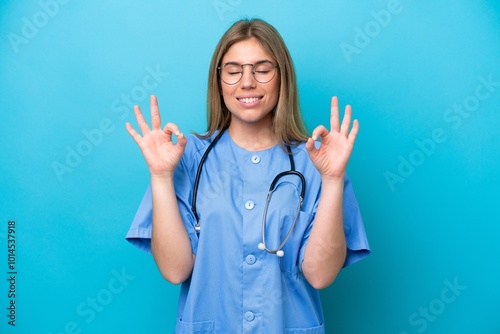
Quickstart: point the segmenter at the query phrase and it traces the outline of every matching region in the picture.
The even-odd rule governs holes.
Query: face
[[[243,66],[243,74],[239,82],[233,85],[226,84],[225,82],[221,81],[222,94],[225,104],[231,113],[231,126],[239,125],[250,126],[264,126],[269,127],[271,123],[271,112],[278,102],[280,85],[280,76],[277,68],[275,74],[272,80],[266,83],[261,83],[255,80],[252,74],[252,66]],[[222,59],[221,65],[229,62],[233,62],[241,64],[254,64],[260,61],[266,60],[276,64],[275,60],[265,51],[259,42],[255,38],[251,38],[232,45]]]

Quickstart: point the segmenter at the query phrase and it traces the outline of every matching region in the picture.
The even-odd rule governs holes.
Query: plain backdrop
[[[352,334],[475,333],[488,334],[499,333],[500,264],[498,253],[500,181],[500,60],[500,5],[496,0],[467,0],[284,1],[240,0],[174,1],[103,1],[33,0],[0,2],[0,255],[0,333],[124,333],[173,333],[179,289],[163,280],[151,256],[130,246],[124,238],[148,183],[149,173],[138,148],[125,131],[125,121],[134,122],[132,104],[138,104],[148,112],[150,94],[158,95],[162,120],[176,122],[185,133],[206,129],[206,86],[210,57],[219,38],[234,21],[243,17],[260,17],[279,29],[291,52],[297,72],[302,111],[309,130],[320,124],[328,125],[330,96],[337,95],[342,106],[350,103],[361,128],[348,169],[361,208],[372,251],[371,257],[343,270],[333,285],[322,292],[327,332]],[[8,221],[16,221],[16,299],[8,298]],[[16,301],[16,327],[7,325],[10,301]]]

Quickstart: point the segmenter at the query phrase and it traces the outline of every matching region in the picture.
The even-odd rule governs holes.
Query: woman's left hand
[[[315,128],[312,134],[312,137],[308,139],[306,146],[309,156],[315,166],[320,173],[323,179],[343,180],[347,165],[353,149],[354,144],[359,127],[359,122],[355,119],[350,130],[351,116],[351,106],[347,105],[345,109],[344,117],[341,124],[339,118],[338,98],[334,96],[331,101],[330,132],[322,125]],[[321,145],[319,149],[316,149],[315,142],[321,136]]]

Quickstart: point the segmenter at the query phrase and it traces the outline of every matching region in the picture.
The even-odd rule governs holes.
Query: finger
[[[339,130],[339,114],[338,103],[338,99],[335,95],[331,100],[331,108],[330,123],[330,127],[331,131],[335,131],[338,132]]]
[[[171,135],[173,134],[178,137],[182,134],[181,133],[177,125],[173,123],[169,122],[170,123],[167,123],[163,130],[167,135]]]
[[[136,119],[138,123],[139,127],[143,134],[149,133],[150,131],[149,127],[146,121],[145,120],[143,115],[139,107],[140,106],[135,105],[134,107],[134,111]]]
[[[343,134],[347,137],[349,132],[350,125],[352,112],[352,109],[350,105],[347,105],[345,109],[345,111],[341,126],[340,131]]]
[[[324,137],[328,135],[329,133],[329,132],[323,125],[319,125],[321,126],[318,126],[313,130],[311,138],[315,141],[316,139],[317,141],[319,137]]]
[[[359,123],[357,119],[353,121],[353,126],[349,134],[348,139],[353,145],[355,141],[359,130]]]
[[[126,124],[126,128],[129,134],[134,140],[137,144],[141,144],[140,143],[142,139],[142,138],[137,132],[131,125],[131,124],[127,122]]]
[[[161,122],[161,120],[159,112],[158,102],[156,96],[153,95],[152,94],[150,98],[151,114],[152,130],[160,130]]]

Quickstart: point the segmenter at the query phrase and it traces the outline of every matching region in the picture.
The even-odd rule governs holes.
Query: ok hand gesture
[[[330,132],[322,125],[315,128],[312,134],[312,137],[307,140],[306,147],[310,158],[321,175],[323,179],[343,180],[349,158],[351,154],[359,127],[358,121],[354,120],[352,128],[350,131],[351,115],[351,106],[346,106],[343,120],[340,126],[339,117],[338,101],[337,97],[333,97],[331,103]],[[316,149],[314,142],[321,136],[321,145],[319,149]]]
[[[151,118],[152,128],[150,129],[142,114],[141,109],[137,106],[134,107],[135,116],[142,134],[142,137],[127,121],[126,127],[130,135],[139,146],[148,166],[152,176],[169,176],[173,175],[174,171],[184,152],[187,140],[175,124],[169,123],[162,129],[160,128],[161,124],[161,120],[159,112],[157,98],[152,95],[150,99],[151,109]],[[172,135],[177,136],[177,144],[173,144]]]

